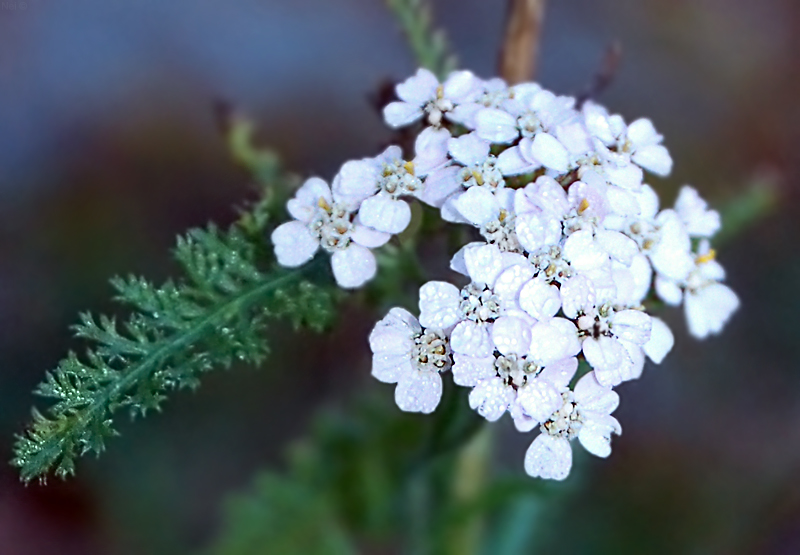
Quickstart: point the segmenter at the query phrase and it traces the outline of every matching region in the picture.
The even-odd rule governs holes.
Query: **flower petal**
[[[568,476],[572,465],[572,450],[568,440],[542,433],[538,435],[526,452],[524,463],[526,473],[533,477],[538,477],[546,479],[563,480]]]
[[[475,117],[476,127],[476,131],[479,137],[492,143],[510,143],[520,135],[516,123],[516,118],[507,112],[493,108],[485,108],[477,113]]]
[[[597,415],[597,417],[588,419],[584,422],[582,427],[578,434],[578,439],[586,450],[597,457],[605,458],[611,454],[611,433],[621,429],[618,422],[614,417],[607,415]]]
[[[532,357],[543,366],[547,365],[564,358],[576,355],[582,349],[577,334],[577,329],[573,323],[563,318],[557,317],[537,324],[533,327],[530,351]]]
[[[546,320],[552,318],[558,311],[561,307],[561,300],[558,288],[547,283],[544,279],[538,278],[531,280],[522,287],[519,294],[519,306],[531,316],[537,320]]]
[[[494,364],[496,360],[494,356],[479,357],[475,357],[454,353],[453,357],[454,363],[452,368],[453,380],[457,385],[473,387],[482,381],[495,377],[497,372]]]
[[[407,412],[418,412],[426,414],[433,412],[440,402],[442,391],[442,379],[438,372],[414,370],[401,375],[395,393],[395,401],[400,409]]]
[[[619,395],[610,388],[602,385],[596,380],[595,372],[589,372],[580,379],[576,385],[574,390],[575,400],[580,404],[581,410],[592,411],[601,414],[611,414],[619,406]]]
[[[490,191],[483,187],[471,187],[463,194],[453,201],[456,208],[469,222],[479,227],[498,218],[500,213],[500,208],[498,202]]]
[[[478,412],[482,416],[489,421],[497,421],[506,411],[514,398],[514,390],[510,387],[505,385],[502,379],[495,377],[480,382],[469,394],[469,401],[470,407]]]
[[[419,293],[420,323],[423,327],[443,330],[456,324],[461,319],[459,306],[461,302],[460,290],[450,283],[438,281],[432,281],[424,284],[420,289]]]
[[[642,347],[645,353],[651,360],[657,364],[661,363],[665,357],[671,350],[674,345],[674,337],[671,331],[665,322],[659,318],[653,317],[651,335],[649,341]]]
[[[305,223],[310,223],[319,207],[320,199],[322,199],[330,205],[333,201],[331,190],[327,183],[323,180],[317,177],[311,177],[305,181],[303,185],[296,192],[294,198],[287,202],[287,208],[292,217]]]
[[[532,142],[530,151],[533,158],[539,162],[545,167],[560,172],[566,172],[569,168],[569,155],[567,149],[553,136],[547,133],[537,133]]]
[[[518,402],[529,416],[538,422],[543,422],[550,418],[554,412],[561,408],[563,401],[561,393],[554,385],[545,380],[537,379],[533,379],[519,389],[517,395]]]
[[[273,243],[277,260],[280,265],[287,267],[298,267],[311,260],[319,247],[319,241],[311,233],[306,225],[298,220],[281,224],[272,232],[271,239]]]
[[[652,323],[651,316],[640,310],[625,310],[614,313],[609,320],[609,325],[613,334],[623,340],[629,341],[637,345],[643,345],[649,340]]]
[[[496,245],[485,245],[483,246],[469,249],[464,252],[465,263],[470,277],[476,283],[492,286],[498,276],[507,266],[504,261],[501,251]]]
[[[387,195],[379,194],[363,200],[359,212],[359,218],[363,224],[381,232],[392,234],[398,234],[405,230],[410,222],[411,218],[411,210],[409,206],[405,201],[393,199]]]
[[[407,79],[396,86],[396,92],[398,97],[404,101],[421,107],[427,102],[435,98],[437,89],[439,85],[439,81],[431,71],[424,68],[419,68],[415,75]]]
[[[456,138],[451,138],[448,142],[448,148],[449,152],[454,159],[465,166],[474,166],[483,163],[489,154],[490,150],[490,144],[486,141],[482,139],[475,133],[470,133]]]
[[[331,258],[331,263],[334,276],[340,287],[347,288],[356,288],[361,286],[374,277],[377,267],[375,258],[372,252],[368,249],[355,243],[351,243],[348,247],[336,251]]]
[[[513,354],[522,355],[526,355],[530,345],[531,337],[531,324],[521,318],[510,316],[502,316],[493,323],[491,334],[494,345],[499,352],[504,355],[509,355]]]
[[[383,112],[384,120],[391,128],[399,128],[410,124],[420,119],[424,115],[423,111],[419,105],[400,101],[390,103],[384,107]]]
[[[451,339],[451,347],[453,352],[476,357],[481,357],[490,356],[494,350],[494,346],[491,340],[489,332],[489,325],[476,323],[468,320],[459,323],[452,332]]]

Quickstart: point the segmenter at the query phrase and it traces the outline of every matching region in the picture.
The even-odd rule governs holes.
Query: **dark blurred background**
[[[257,121],[261,140],[275,147],[293,172],[331,177],[345,159],[373,155],[389,136],[369,100],[383,81],[403,79],[416,69],[402,36],[380,0],[134,0],[2,0],[0,6],[0,458],[10,459],[13,436],[28,421],[32,388],[69,348],[77,348],[68,331],[79,309],[108,310],[112,274],[134,272],[160,279],[175,271],[168,254],[176,233],[211,220],[227,224],[235,215],[231,207],[248,194],[248,176],[231,162],[211,110],[215,99],[231,102]],[[584,90],[611,40],[620,39],[625,55],[616,79],[600,100],[629,119],[651,117],[677,162],[672,177],[656,185],[668,205],[683,182],[695,185],[715,206],[722,206],[757,183],[773,186],[780,200],[774,212],[721,247],[720,258],[743,305],[722,336],[700,343],[688,337],[680,311],[665,316],[676,332],[677,348],[661,367],[648,368],[641,380],[621,386],[623,436],[615,440],[613,457],[588,463],[555,535],[564,553],[800,553],[800,275],[798,187],[800,130],[800,4],[794,0],[576,0],[549,3],[545,24],[539,81],[561,94]],[[258,470],[281,462],[286,443],[303,433],[316,408],[369,383],[366,336],[378,314],[350,308],[334,336],[304,335],[281,344],[264,369],[210,374],[198,392],[174,394],[163,413],[128,426],[100,460],[82,460],[75,480],[23,487],[10,467],[0,466],[0,554],[180,554],[206,545],[218,527],[221,504],[230,491],[246,488]],[[464,67],[486,77],[493,75],[504,19],[503,1],[441,0],[432,4]],[[520,474],[527,436],[504,432],[501,464]]]

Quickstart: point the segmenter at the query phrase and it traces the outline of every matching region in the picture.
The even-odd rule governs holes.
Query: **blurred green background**
[[[0,3],[0,449],[10,460],[13,437],[28,422],[32,388],[69,348],[77,348],[68,331],[79,309],[108,310],[111,274],[133,272],[163,279],[174,270],[168,252],[177,233],[210,220],[228,224],[236,216],[231,207],[250,194],[249,177],[232,163],[214,119],[213,102],[224,99],[248,113],[259,125],[260,140],[275,147],[293,172],[330,178],[346,159],[372,155],[390,136],[370,101],[384,82],[403,79],[416,68],[393,19],[378,0],[216,0],[9,0]],[[664,314],[676,333],[677,348],[661,367],[649,367],[641,380],[620,386],[623,436],[615,439],[611,459],[583,461],[572,478],[540,500],[529,498],[514,513],[539,549],[576,553],[800,554],[800,277],[798,184],[800,177],[800,5],[794,0],[575,0],[548,4],[538,81],[557,92],[572,95],[587,87],[609,42],[619,39],[625,54],[615,81],[599,100],[629,119],[651,117],[677,162],[671,178],[654,183],[668,205],[682,183],[691,183],[718,208],[755,187],[772,191],[779,200],[775,212],[722,245],[719,256],[743,305],[722,336],[700,343],[688,337],[680,311]],[[304,435],[320,406],[349,410],[355,390],[388,388],[370,380],[367,333],[383,311],[349,305],[334,333],[323,337],[274,328],[276,351],[262,370],[239,369],[209,375],[196,393],[181,392],[168,401],[163,413],[128,426],[100,460],[82,460],[75,480],[23,487],[10,467],[0,467],[0,554],[170,554],[196,552],[216,537],[224,501],[231,492],[249,490],[259,469],[284,467],[287,444]],[[464,67],[486,77],[493,75],[504,19],[504,2],[441,0],[432,5]],[[495,431],[493,470],[522,477],[522,454],[532,438],[515,432],[506,420]],[[384,545],[364,552],[394,553]]]

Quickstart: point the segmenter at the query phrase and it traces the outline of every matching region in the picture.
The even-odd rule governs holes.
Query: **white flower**
[[[509,189],[500,189],[493,193],[488,188],[482,187],[472,187],[452,200],[452,208],[465,220],[479,229],[481,234],[488,243],[496,245],[503,252],[522,253],[522,248],[517,238],[513,207],[514,191]]]
[[[541,432],[536,438],[526,452],[524,464],[526,472],[533,477],[558,480],[563,480],[568,476],[572,465],[572,453],[570,442],[577,437],[585,449],[596,456],[606,458],[611,452],[610,439],[612,433],[621,434],[621,425],[611,414],[619,404],[619,396],[608,387],[604,387],[596,379],[593,371],[581,378],[576,385],[574,392],[567,390],[562,393],[562,405],[540,427]]]
[[[654,270],[663,278],[678,281],[685,279],[694,266],[694,261],[691,251],[691,238],[679,214],[674,210],[668,209],[658,212],[658,197],[651,187],[646,184],[634,195],[641,210],[638,215],[626,218],[614,218],[606,220],[606,224],[619,229],[635,241],[643,253],[647,255],[651,262]]]
[[[481,110],[485,108],[504,108],[509,104],[513,103],[512,92],[503,79],[499,78],[494,78],[487,80],[478,80],[480,92],[477,96],[474,101],[461,103],[455,107],[448,117],[452,121],[473,130],[476,128],[475,116]]]
[[[396,383],[395,400],[400,409],[409,412],[431,413],[439,403],[442,393],[442,380],[439,374],[449,369],[451,365],[448,338],[443,332],[422,328],[415,317],[402,308],[393,308],[382,320],[378,322],[370,335],[369,340],[373,356],[372,375],[384,383]]]
[[[449,117],[451,112],[460,104],[474,102],[483,91],[482,83],[470,71],[458,71],[451,73],[442,85],[433,73],[424,68],[418,70],[416,74],[396,86],[396,92],[400,101],[390,103],[384,109],[384,116],[386,123],[395,128],[406,126],[420,119],[426,114],[429,125],[440,126],[443,117]]]
[[[510,176],[533,172],[542,167],[561,173],[566,173],[569,168],[569,153],[564,145],[552,134],[541,132],[532,137],[523,137],[518,145],[505,150],[498,156],[498,165],[503,174]]]
[[[667,149],[661,144],[663,137],[657,133],[651,121],[645,118],[638,119],[627,126],[621,116],[609,114],[606,109],[592,102],[586,102],[583,107],[583,112],[589,132],[606,146],[614,149],[616,153],[623,154],[630,157],[632,161],[646,170],[661,176],[666,176],[672,171],[672,160]]]
[[[381,246],[389,240],[390,236],[362,225],[353,212],[332,193],[326,182],[318,178],[309,178],[287,204],[288,210],[295,220],[278,226],[271,235],[278,264],[288,267],[297,267],[311,260],[320,247],[332,254],[331,263],[335,279],[341,287],[354,288],[361,286],[375,275],[376,269],[375,257],[369,249]]]
[[[455,138],[449,138],[446,148],[456,165],[447,165],[431,173],[425,181],[425,186],[420,198],[425,202],[442,210],[442,218],[448,221],[465,223],[466,221],[453,204],[464,192],[472,188],[484,188],[493,193],[505,186],[505,180],[497,165],[497,158],[490,154],[490,145],[472,133]]]
[[[428,282],[420,288],[420,321],[424,327],[443,329],[455,326],[451,338],[453,352],[474,356],[489,356],[494,350],[490,335],[491,324],[503,314],[503,303],[492,287],[499,275],[510,266],[528,263],[523,257],[509,253],[502,253],[496,245],[483,245],[467,249],[463,252],[465,268],[472,282],[461,290],[447,282]]]
[[[614,386],[625,381],[636,379],[641,375],[644,363],[644,352],[642,348],[651,339],[652,322],[650,316],[641,311],[629,309],[616,310],[608,305],[597,307],[583,307],[577,320],[579,334],[583,340],[582,349],[587,362],[593,367],[597,380],[603,385]]]
[[[698,192],[693,188],[687,185],[681,188],[675,204],[675,210],[683,221],[690,236],[710,238],[718,231],[721,225],[720,215],[717,211],[708,209],[707,202],[700,197]]]
[[[401,149],[396,146],[390,146],[377,157],[351,161],[344,164],[333,183],[333,191],[340,198],[345,199],[353,206],[360,206],[359,211],[361,223],[378,231],[393,234],[401,233],[409,224],[411,217],[411,210],[408,204],[398,197],[419,195],[423,184],[415,172],[414,162],[403,161]]]
[[[538,134],[554,131],[559,126],[575,119],[578,114],[573,108],[575,100],[569,97],[560,97],[534,83],[529,83],[515,86],[512,90],[513,101],[504,103],[503,109],[487,108],[478,112],[475,118],[477,135],[491,143],[511,143],[520,136],[532,138]]]
[[[740,304],[738,297],[730,288],[720,282],[725,279],[725,270],[715,259],[716,253],[710,246],[707,240],[703,240],[699,246],[693,269],[685,280],[672,280],[666,277],[659,276],[655,282],[657,295],[668,304],[677,305],[683,300],[686,318],[691,335],[703,339],[710,335],[719,334]]]

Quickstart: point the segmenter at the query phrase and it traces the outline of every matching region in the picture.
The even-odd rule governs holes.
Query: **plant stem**
[[[452,493],[453,501],[460,506],[472,503],[482,494],[486,484],[492,444],[492,435],[489,427],[484,427],[462,450],[457,459],[452,486]],[[484,520],[477,515],[450,529],[446,540],[446,554],[451,555],[472,555],[480,551],[481,539],[484,528]]]
[[[500,55],[499,70],[500,75],[511,85],[530,80],[536,73],[542,22],[544,17],[545,0],[509,0],[506,24],[506,34]]]

